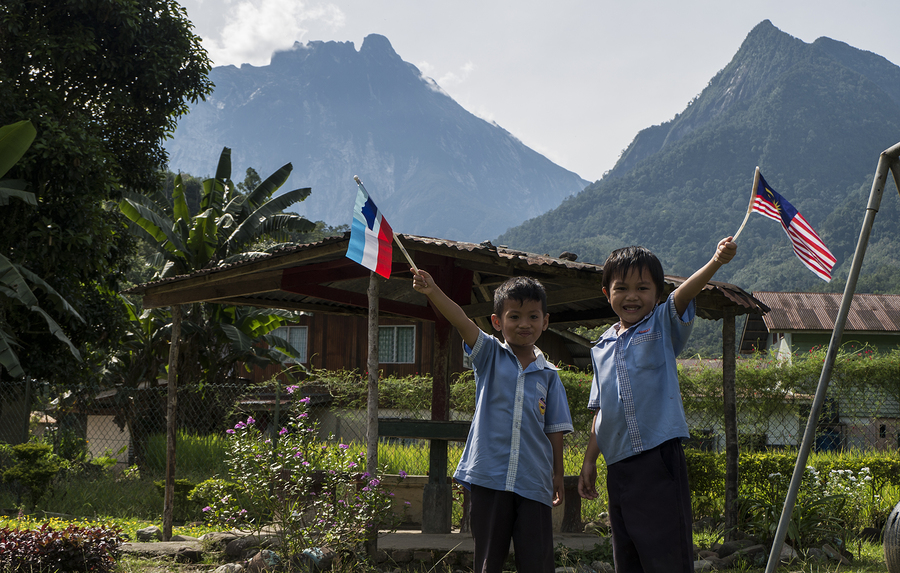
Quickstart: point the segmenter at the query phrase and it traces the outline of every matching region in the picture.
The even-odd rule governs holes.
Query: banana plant
[[[7,321],[7,306],[20,305],[43,317],[51,334],[66,345],[77,359],[81,360],[80,354],[57,322],[42,307],[33,289],[39,289],[61,311],[84,321],[77,311],[54,289],[45,281],[26,268],[11,261],[4,255],[0,253],[0,364],[13,378],[22,378],[25,374],[15,350],[17,344],[15,335]],[[0,206],[6,206],[13,197],[31,205],[38,205],[34,194],[26,191],[24,181],[3,178],[29,148],[36,135],[36,130],[28,120],[0,127]]]
[[[254,246],[264,239],[292,233],[307,233],[316,226],[304,217],[284,211],[307,198],[310,188],[297,189],[272,197],[287,180],[293,167],[288,162],[246,194],[241,194],[231,180],[231,150],[225,146],[220,156],[215,177],[203,180],[199,210],[192,214],[185,195],[185,186],[181,175],[176,176],[171,197],[155,194],[125,193],[119,204],[120,210],[131,222],[131,230],[154,247],[155,254],[150,263],[157,271],[153,279],[162,279],[231,263],[256,255]],[[272,331],[296,318],[296,314],[287,311],[204,304],[194,304],[186,308],[182,326],[184,344],[180,356],[179,371],[183,377],[197,381],[224,381],[234,375],[235,364],[242,361],[244,365],[280,362],[285,354],[292,356],[297,352]]]
[[[171,200],[160,195],[146,195],[126,192],[119,204],[120,210],[132,222],[131,229],[155,247],[157,254],[157,278],[165,278],[219,265],[231,263],[256,254],[251,247],[263,238],[293,232],[305,233],[315,228],[315,224],[300,215],[283,211],[304,200],[310,193],[310,188],[292,190],[273,198],[274,193],[286,182],[292,170],[290,162],[283,166],[246,195],[241,194],[231,180],[231,150],[225,147],[220,156],[215,177],[203,181],[199,213],[192,214],[185,197],[185,188],[180,174],[175,178]]]

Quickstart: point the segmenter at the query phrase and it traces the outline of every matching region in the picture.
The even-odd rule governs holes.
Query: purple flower
[[[309,466],[310,465],[308,461],[304,461],[303,460],[302,465],[307,466]]]
[[[348,465],[348,467],[352,468],[357,466],[358,465],[354,462],[349,462]]]
[[[400,470],[399,473],[399,477],[402,478],[406,478],[408,474],[404,470]]]
[[[235,430],[233,429],[229,429],[225,431],[227,432],[225,433],[230,434],[235,434]]]
[[[286,427],[284,427],[279,431],[279,435],[282,436],[289,432],[288,431]]]
[[[292,385],[285,388],[288,394],[292,394],[300,387],[296,385]]]
[[[303,412],[299,414],[298,413],[298,418],[303,418],[308,417],[308,413],[307,412]]]
[[[247,422],[248,426],[256,422],[255,421],[252,417],[248,417]]]
[[[350,446],[346,444],[339,444],[339,448],[343,450],[345,450],[349,449]]]
[[[233,427],[236,429],[242,429],[246,428],[246,426],[243,422],[239,422]]]
[[[212,510],[213,509],[209,506],[207,506],[202,509],[203,512],[208,512]]]
[[[300,458],[302,456],[301,452],[297,451],[294,455],[295,458]]]
[[[300,402],[304,404],[308,404],[310,401],[310,396],[309,398],[308,396],[301,399]]]

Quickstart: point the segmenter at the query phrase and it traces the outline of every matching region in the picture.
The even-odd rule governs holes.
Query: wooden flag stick
[[[416,274],[418,274],[419,271],[417,267],[401,242],[397,233],[394,233],[394,239],[396,243],[399,247],[409,263]]]
[[[751,196],[746,215],[739,229],[731,241],[735,243],[738,237],[744,228],[752,211],[752,209],[760,176],[760,171],[758,166],[756,166],[751,192]]]

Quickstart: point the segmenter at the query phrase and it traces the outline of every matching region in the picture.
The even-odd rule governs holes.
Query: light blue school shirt
[[[695,305],[692,299],[681,318],[677,313],[672,295],[664,303],[657,305],[651,313],[620,335],[617,324],[607,330],[590,350],[594,373],[588,408],[598,410],[595,428],[597,444],[608,465],[657,446],[670,439],[689,437],[678,380],[676,357],[683,349],[691,332],[695,315]]]
[[[512,492],[547,505],[552,505],[553,487],[552,482],[553,460],[552,444],[546,434],[558,432],[571,433],[573,428],[564,387],[554,366],[546,360],[542,352],[535,347],[535,359],[525,370],[507,344],[481,331],[473,349],[463,346],[472,358],[476,383],[476,408],[464,450],[453,478],[467,487],[472,484],[496,490]]]

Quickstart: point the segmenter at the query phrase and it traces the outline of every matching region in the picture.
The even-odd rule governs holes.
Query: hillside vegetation
[[[879,154],[900,140],[900,68],[881,57],[824,37],[808,45],[764,21],[752,30],[733,59],[680,114],[667,123],[641,131],[608,174],[556,208],[500,235],[498,243],[529,251],[556,254],[566,250],[577,253],[582,261],[601,263],[612,249],[637,243],[657,252],[668,274],[687,276],[711,257],[717,240],[736,232],[748,207],[754,168],[758,165],[769,183],[807,218],[838,259],[831,284],[819,280],[794,257],[785,234],[777,223],[754,214],[740,237],[738,257],[715,277],[749,290],[842,291],[857,243]],[[889,181],[868,249],[857,292],[900,293],[900,202],[893,183]]]

